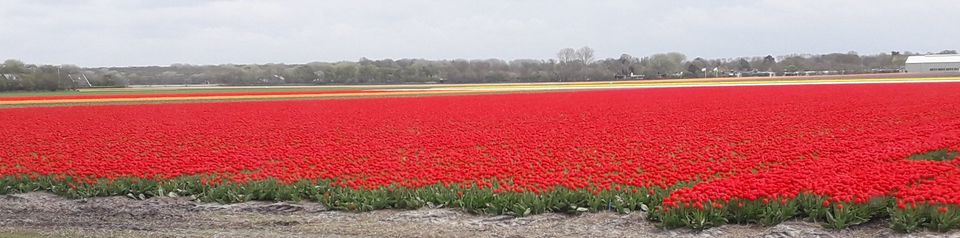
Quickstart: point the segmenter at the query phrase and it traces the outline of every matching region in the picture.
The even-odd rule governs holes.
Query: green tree
[[[741,59],[738,60],[738,70],[745,71],[747,71],[753,69],[750,64],[746,59],[741,58]]]

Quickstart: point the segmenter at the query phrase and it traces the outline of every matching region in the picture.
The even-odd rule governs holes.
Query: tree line
[[[554,59],[541,60],[523,59],[506,61],[501,59],[467,60],[382,59],[374,60],[363,58],[357,61],[327,62],[315,62],[304,64],[191,65],[187,64],[175,64],[168,66],[83,68],[73,65],[35,65],[7,59],[0,68],[0,91],[29,90],[57,90],[84,87],[107,87],[135,85],[195,84],[246,85],[278,85],[282,84],[319,85],[403,84],[410,83],[498,83],[521,82],[553,82],[637,79],[683,78],[748,76],[759,73],[770,75],[835,74],[852,74],[886,72],[895,72],[903,68],[906,58],[917,53],[896,51],[862,56],[855,52],[814,55],[798,55],[751,57],[719,59],[689,58],[681,53],[664,53],[641,57],[624,54],[617,58],[594,59],[595,51],[587,46],[578,49],[568,48],[560,50]],[[954,49],[938,53],[955,55]]]

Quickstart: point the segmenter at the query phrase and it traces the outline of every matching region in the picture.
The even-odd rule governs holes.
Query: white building
[[[906,71],[912,73],[935,72],[960,72],[960,55],[954,54],[949,55],[936,55],[910,56],[906,61]]]

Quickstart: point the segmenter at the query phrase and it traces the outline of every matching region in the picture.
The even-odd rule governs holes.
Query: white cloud
[[[839,0],[783,1],[779,0],[689,1],[639,1],[617,0],[580,1],[523,0],[509,1],[202,1],[56,1],[0,0],[0,58],[16,58],[33,63],[69,63],[87,66],[125,65],[252,63],[355,60],[361,57],[450,59],[457,58],[551,58],[559,48],[589,45],[602,57],[615,57],[622,53],[641,55],[670,51],[684,52],[693,57],[726,57],[774,54],[844,52],[852,50],[867,53],[895,50],[933,51],[958,48],[956,25],[960,20],[960,5],[950,0]]]

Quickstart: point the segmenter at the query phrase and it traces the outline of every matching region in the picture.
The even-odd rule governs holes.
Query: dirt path
[[[450,209],[388,210],[361,213],[331,211],[316,203],[282,203],[252,202],[228,205],[195,203],[184,198],[154,198],[142,201],[119,197],[96,198],[84,200],[65,199],[48,193],[29,193],[0,196],[0,237],[313,237],[322,236],[345,237],[515,237],[653,237],[891,237],[902,236],[887,228],[883,220],[841,231],[828,230],[809,222],[793,221],[772,227],[729,225],[700,232],[682,229],[674,230],[663,230],[644,220],[640,212],[624,215],[606,212],[579,215],[545,214],[519,218],[504,216],[474,216]],[[944,233],[923,232],[911,236],[960,236],[960,232]]]

